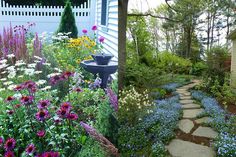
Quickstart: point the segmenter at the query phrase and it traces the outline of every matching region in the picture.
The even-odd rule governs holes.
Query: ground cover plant
[[[115,143],[116,128],[111,125],[116,120],[114,115],[117,110],[118,105],[116,93],[116,81],[113,81],[106,90],[100,89],[101,80],[90,75],[81,69],[77,60],[83,60],[91,54],[84,44],[71,46],[75,40],[85,39],[93,43],[93,47],[88,47],[94,50],[102,49],[98,45],[104,42],[104,38],[100,37],[97,42],[97,38],[90,39],[85,28],[83,31],[84,35],[75,39],[70,39],[67,35],[68,33],[53,35],[40,34],[31,35],[30,28],[35,24],[28,24],[28,26],[6,28],[0,36],[0,58],[0,100],[1,104],[0,111],[0,154],[3,156],[51,156],[55,157],[82,156],[92,156],[96,155],[101,157],[117,153],[117,150],[111,142]],[[61,62],[58,55],[74,50],[73,54],[69,56],[65,56],[65,60]],[[79,50],[87,55],[77,55],[76,50]],[[94,36],[97,28],[95,25],[92,29]]]
[[[217,156],[222,157],[226,157],[235,156],[236,149],[235,148],[236,136],[235,131],[236,133],[236,127],[235,125],[236,115],[227,113],[224,109],[222,109],[216,99],[209,96],[205,93],[201,91],[193,91],[192,93],[192,97],[197,100],[201,102],[201,103],[205,109],[206,115],[210,117],[208,124],[209,125],[216,129],[219,133],[219,134],[218,138],[214,141],[213,146],[215,147],[217,154]]]
[[[120,125],[118,137],[119,148],[122,156],[164,156],[168,154],[165,146],[175,135],[174,131],[177,127],[177,123],[182,113],[181,106],[178,102],[180,97],[173,92],[169,98],[157,100],[153,101],[153,100],[146,91],[144,93],[136,91],[134,87],[132,87],[122,92],[119,100],[120,104],[119,105],[118,118]],[[163,87],[170,87],[174,91],[177,86],[180,86],[180,84],[173,83]]]

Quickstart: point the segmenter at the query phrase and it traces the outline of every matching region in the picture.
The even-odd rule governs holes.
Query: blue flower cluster
[[[205,109],[205,112],[211,117],[209,121],[209,124],[219,132],[220,132],[219,138],[215,141],[214,145],[217,150],[217,155],[220,157],[236,157],[236,128],[235,124],[236,120],[236,116],[227,114],[227,112],[220,107],[219,104],[215,98],[209,97],[204,93],[200,91],[192,91],[192,97],[197,100],[201,102],[201,103]]]
[[[180,87],[182,85],[178,83],[171,83],[167,84],[160,87],[162,88],[168,91],[168,92],[172,92],[176,90],[176,88]]]
[[[123,138],[119,138],[119,140],[123,140],[118,143],[122,143],[121,148],[127,153],[129,153],[127,155],[131,156],[136,153],[134,152],[142,152],[142,150],[146,151],[145,147],[152,145],[154,150],[153,151],[160,147],[162,148],[160,152],[159,151],[159,156],[163,155],[165,151],[164,147],[162,147],[163,143],[167,142],[175,136],[174,130],[177,128],[177,124],[182,112],[181,107],[182,106],[178,103],[179,99],[179,96],[177,95],[163,100],[157,101],[152,113],[143,118],[143,119],[140,123],[133,127],[126,126],[126,128],[121,129],[119,133],[121,135],[119,136],[124,136]]]
[[[236,138],[235,134],[234,136],[228,133],[220,133],[220,134],[217,141],[215,142],[215,146],[218,148],[217,153],[218,157],[236,157]]]

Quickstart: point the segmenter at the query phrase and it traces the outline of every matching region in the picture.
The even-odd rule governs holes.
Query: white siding
[[[98,26],[98,35],[101,36],[105,37],[105,43],[103,44],[104,48],[103,52],[104,51],[106,53],[111,53],[114,55],[114,59],[112,60],[118,60],[118,0],[107,0],[108,5],[107,26],[105,26],[101,25],[101,0],[97,0],[96,17],[96,23]]]

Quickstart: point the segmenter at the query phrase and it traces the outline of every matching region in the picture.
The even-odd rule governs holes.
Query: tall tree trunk
[[[127,18],[128,4],[128,0],[119,0],[118,3],[118,12],[119,10],[118,16],[119,20],[118,27],[119,28],[118,33],[118,63],[119,61],[118,70],[118,86],[119,90],[122,90],[124,86],[125,73],[126,61],[126,34]]]
[[[212,20],[211,33],[211,42],[210,47],[212,47],[214,42],[214,30],[215,24],[216,12],[214,12],[212,16]]]

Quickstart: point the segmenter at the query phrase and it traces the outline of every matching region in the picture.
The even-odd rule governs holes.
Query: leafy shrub
[[[152,145],[152,156],[157,157],[166,157],[167,154],[166,151],[165,145],[161,142],[158,141],[156,142]]]
[[[178,56],[169,52],[163,52],[158,54],[158,60],[155,64],[155,66],[164,71],[168,73],[185,74],[189,74],[192,64],[190,60],[185,59]]]
[[[193,64],[191,69],[190,74],[198,76],[201,76],[206,72],[207,68],[207,64],[203,62],[198,62]]]
[[[69,36],[73,38],[76,38],[78,34],[78,32],[75,20],[74,14],[73,14],[71,5],[70,1],[67,1],[62,15],[61,20],[58,31],[56,32],[60,33],[58,32],[62,33],[66,33],[71,32],[71,34]]]

